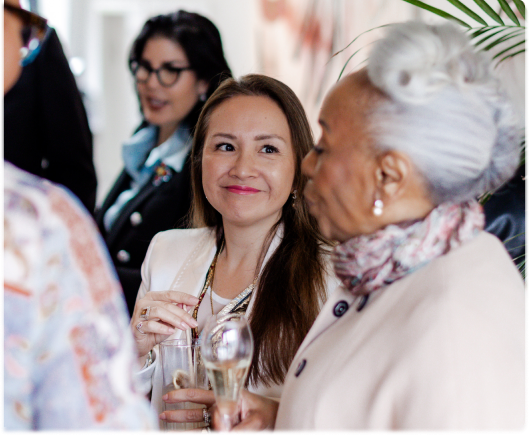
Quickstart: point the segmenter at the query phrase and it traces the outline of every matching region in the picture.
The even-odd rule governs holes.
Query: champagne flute
[[[250,328],[245,317],[239,314],[231,314],[212,316],[207,322],[202,333],[202,356],[215,396],[218,409],[221,415],[222,425],[221,430],[229,430],[239,421],[239,400],[241,390],[245,383],[253,355],[253,340]]]

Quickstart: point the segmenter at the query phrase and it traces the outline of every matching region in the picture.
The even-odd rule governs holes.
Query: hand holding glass
[[[202,357],[205,364],[209,380],[214,391],[218,410],[222,417],[222,425],[221,430],[230,430],[239,420],[239,401],[241,389],[244,386],[253,354],[253,338],[247,321],[242,315],[236,314],[221,315],[212,316],[206,324],[202,333]]]

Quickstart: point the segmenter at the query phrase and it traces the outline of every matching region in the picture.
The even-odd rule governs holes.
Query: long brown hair
[[[255,349],[248,382],[254,385],[260,382],[267,386],[282,383],[296,352],[318,314],[320,305],[325,300],[325,266],[323,255],[327,245],[319,233],[316,221],[308,212],[305,202],[299,198],[307,180],[301,172],[301,161],[313,146],[312,133],[302,105],[292,90],[284,84],[272,78],[251,73],[237,80],[231,78],[224,81],[207,101],[198,120],[191,154],[192,164],[191,174],[193,199],[190,220],[193,227],[211,227],[215,229],[219,249],[223,239],[222,216],[207,202],[202,185],[202,156],[210,118],[213,111],[226,100],[236,96],[261,96],[269,98],[278,104],[288,121],[295,158],[295,175],[292,187],[298,192],[296,199],[291,195],[283,207],[280,219],[273,227],[268,236],[269,242],[280,224],[285,226],[283,239],[263,269],[258,286],[253,296],[255,300],[249,320],[255,343]]]

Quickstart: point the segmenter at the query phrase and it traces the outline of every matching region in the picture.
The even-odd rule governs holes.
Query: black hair
[[[180,10],[170,14],[160,15],[150,18],[144,25],[140,33],[135,40],[130,51],[128,63],[131,70],[132,64],[141,60],[144,48],[148,40],[154,37],[163,37],[178,43],[184,51],[190,64],[198,79],[208,82],[208,90],[206,94],[208,98],[217,88],[223,80],[233,76],[224,56],[220,33],[214,24],[208,19],[196,13]],[[193,131],[204,102],[199,100],[184,121]]]

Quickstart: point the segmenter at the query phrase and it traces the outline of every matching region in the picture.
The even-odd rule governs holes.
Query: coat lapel
[[[117,237],[121,229],[125,223],[129,220],[130,216],[146,198],[153,194],[157,187],[150,182],[148,182],[139,193],[128,202],[124,206],[116,220],[112,226],[110,231],[106,239],[107,245],[110,248]]]

